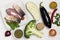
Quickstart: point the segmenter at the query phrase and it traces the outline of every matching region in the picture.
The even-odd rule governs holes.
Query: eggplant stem
[[[40,7],[42,7],[41,4],[44,2],[41,2],[40,5]]]

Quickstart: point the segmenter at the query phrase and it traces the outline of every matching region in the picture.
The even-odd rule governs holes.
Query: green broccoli
[[[24,31],[24,35],[27,39],[28,38],[32,35],[35,35],[41,38],[43,35],[43,33],[39,32],[36,27],[36,21],[35,20],[31,20],[26,26]]]

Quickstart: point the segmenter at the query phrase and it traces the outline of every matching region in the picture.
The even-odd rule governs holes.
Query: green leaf
[[[60,16],[60,14],[56,14],[55,19],[57,20],[53,23],[56,24],[58,26],[60,26],[60,20],[59,22]]]

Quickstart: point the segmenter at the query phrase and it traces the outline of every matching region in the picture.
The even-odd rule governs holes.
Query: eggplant
[[[42,6],[41,5],[40,3],[40,12],[43,22],[45,25],[46,26],[49,28],[51,28],[51,20],[46,9]]]
[[[22,19],[21,18],[20,14],[19,16],[18,13],[15,9],[9,8],[7,10],[6,8],[6,13],[9,15],[11,15],[17,18],[18,18]]]
[[[19,5],[15,4],[14,3],[13,7],[18,13],[22,18],[25,14],[23,10],[21,9]]]
[[[9,22],[15,22],[20,23],[21,20],[20,19],[15,17],[11,15],[7,15],[5,18],[6,21]]]
[[[36,4],[32,2],[28,2],[26,5],[26,8],[29,13],[30,13],[34,20],[35,19],[36,21],[40,20],[40,14],[38,9],[36,5],[34,5]]]

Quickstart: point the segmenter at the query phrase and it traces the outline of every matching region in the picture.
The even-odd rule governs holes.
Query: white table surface
[[[7,37],[5,37],[5,31],[7,30],[4,25],[1,19],[1,15],[0,18],[0,40],[60,40],[60,27],[55,26],[57,25],[52,24],[52,28],[50,29],[55,29],[57,31],[57,35],[55,37],[51,37],[47,34],[49,34],[49,30],[51,30],[45,27],[42,31],[44,34],[43,38],[39,38],[35,36],[32,36],[28,39],[27,39],[23,37],[20,39],[16,39],[12,36],[13,34],[11,36]],[[48,11],[48,12],[52,11],[51,12],[53,11],[49,8],[49,3],[52,1],[56,1],[58,4],[58,9],[57,13],[60,13],[60,2],[59,4],[60,1],[58,0],[22,0],[24,4],[29,1],[30,1],[34,2],[37,6],[39,9],[39,3],[43,1],[43,4],[41,5],[45,5],[44,6]],[[12,4],[12,1],[17,1],[15,2],[21,1],[19,0],[18,1],[16,0],[0,0],[0,8],[0,12],[4,10],[1,9],[2,8],[4,8],[7,3],[11,2]],[[22,26],[21,28],[23,28]],[[3,13],[4,13],[5,12],[3,12]]]

